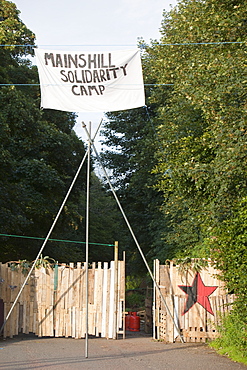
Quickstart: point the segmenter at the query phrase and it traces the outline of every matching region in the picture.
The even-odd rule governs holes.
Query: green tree
[[[165,216],[169,220],[170,232],[163,237],[173,246],[173,254],[196,255],[206,253],[204,240],[212,226],[220,223],[231,216],[232,210],[240,198],[246,194],[246,119],[245,58],[246,48],[245,43],[247,26],[245,21],[247,8],[245,3],[238,1],[221,1],[211,0],[205,1],[189,0],[179,2],[178,6],[169,13],[165,13],[161,31],[162,35],[160,43],[154,43],[151,47],[146,49],[147,70],[151,77],[159,86],[153,92],[149,102],[157,103],[159,119],[162,123],[159,131],[162,150],[158,151],[159,164],[154,171],[159,177],[158,189],[164,193],[164,200],[163,208]],[[173,84],[165,98],[161,86],[163,84]]]
[[[216,261],[216,266],[221,272],[221,278],[226,282],[229,292],[234,293],[236,298],[234,302],[234,308],[229,315],[224,318],[220,330],[221,335],[212,345],[218,349],[221,354],[230,356],[233,360],[241,362],[247,363],[247,311],[247,289],[246,284],[247,254],[246,243],[247,245],[247,198],[245,197],[238,202],[232,211],[232,216],[211,230],[211,234],[208,239],[208,243],[212,251],[212,256]]]
[[[1,163],[2,169],[0,182],[1,186],[1,233],[27,235],[45,237],[74,176],[76,170],[85,152],[83,143],[77,137],[72,128],[74,118],[63,113],[55,112],[41,112],[38,108],[35,100],[15,88],[3,88],[0,92],[1,100],[1,125],[4,130],[5,141],[1,143]],[[62,239],[68,238],[74,234],[74,229],[78,230],[82,228],[79,236],[84,240],[84,226],[82,222],[84,217],[80,211],[81,206],[79,200],[85,192],[85,170],[83,170],[76,184],[58,223],[53,235]],[[34,258],[39,243],[16,240],[2,240],[2,259],[17,258]],[[60,248],[50,249],[54,257],[62,256]],[[46,119],[46,114],[53,116]],[[64,131],[61,126],[67,127]]]
[[[32,49],[22,45],[34,45],[35,40],[35,36],[33,32],[26,27],[19,17],[20,11],[16,7],[15,3],[5,0],[1,0],[0,5],[0,33],[1,53],[1,69],[6,66],[6,61],[13,61],[13,57],[19,58],[21,56],[32,53]],[[6,53],[7,50],[10,53]]]
[[[158,116],[161,123],[159,133],[162,149],[156,151],[159,162],[153,173],[160,177],[156,187],[164,193],[163,212],[169,223],[170,231],[163,236],[172,246],[170,257],[179,256],[210,257],[216,260],[216,265],[221,271],[221,277],[227,284],[229,291],[237,294],[233,312],[224,320],[218,345],[223,348],[221,353],[239,354],[235,359],[246,356],[246,284],[244,279],[246,268],[246,151],[246,60],[247,3],[238,0],[181,0],[175,9],[168,13],[164,13],[160,43],[153,43],[150,48],[146,48],[146,70],[158,86],[154,88],[149,101],[158,105]],[[172,84],[167,95],[163,84]],[[160,255],[166,256],[167,250],[160,250]]]
[[[0,232],[6,234],[23,235],[45,237],[64,197],[85,151],[83,143],[78,139],[73,129],[75,118],[75,114],[46,110],[42,112],[39,108],[40,95],[38,86],[19,86],[15,84],[38,84],[37,68],[32,66],[30,62],[24,58],[26,54],[32,53],[30,49],[15,45],[34,44],[34,34],[26,28],[19,18],[19,12],[13,3],[6,1],[0,1],[0,35],[1,45],[13,45],[4,47],[0,49],[1,57],[0,82],[10,86],[0,86],[0,132],[1,136],[0,153],[1,174],[0,179],[0,211],[1,219]],[[75,234],[76,229],[80,240],[84,240],[84,223],[82,223],[84,216],[80,211],[81,206],[78,201],[85,192],[85,181],[82,173],[54,231],[53,236],[65,239]],[[1,261],[12,259],[34,259],[40,246],[40,241],[0,237],[0,244]],[[47,253],[57,259],[62,259],[69,255],[73,258],[71,249],[61,245],[47,246]]]
[[[216,226],[211,231],[210,237],[208,239],[213,255],[216,261],[216,266],[222,271],[222,278],[227,284],[229,291],[236,293],[237,299],[235,303],[238,309],[238,313],[245,324],[247,330],[247,308],[246,299],[247,295],[246,278],[245,280],[247,265],[247,252],[246,248],[247,240],[247,198],[243,197],[233,209],[231,218],[224,220],[221,224]]]

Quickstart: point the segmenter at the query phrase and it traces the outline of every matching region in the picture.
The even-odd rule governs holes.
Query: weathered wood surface
[[[21,333],[34,333],[40,337],[47,336],[82,338],[86,336],[86,283],[85,264],[79,263],[75,265],[71,262],[68,266],[62,265],[55,269],[42,267],[39,269],[35,268],[4,328],[3,337],[12,337]],[[118,333],[123,329],[125,293],[125,271],[124,260],[110,263],[93,263],[89,269],[88,290],[88,334],[110,338],[116,338]],[[19,268],[14,270],[7,264],[0,263],[0,298],[4,303],[4,319],[8,313],[23,283],[25,277]]]
[[[154,308],[153,317],[154,338],[171,342],[180,340],[179,334],[176,329],[174,322],[179,329],[181,334],[186,342],[204,342],[209,339],[213,339],[218,336],[217,327],[223,314],[231,310],[234,299],[234,295],[227,293],[224,282],[219,279],[220,272],[213,267],[209,262],[208,267],[202,269],[199,273],[204,286],[207,287],[217,287],[208,297],[212,311],[211,314],[204,306],[206,297],[200,305],[197,300],[185,314],[184,312],[188,295],[178,287],[181,286],[192,287],[196,275],[196,271],[190,270],[182,271],[181,266],[177,266],[172,262],[168,265],[160,265],[158,260],[154,260],[154,276],[174,320],[170,316],[162,301],[158,290],[154,287],[154,300],[153,304]]]

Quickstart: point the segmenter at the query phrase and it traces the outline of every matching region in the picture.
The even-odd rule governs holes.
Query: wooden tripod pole
[[[90,172],[91,142],[91,122],[89,122],[89,131],[88,150],[87,174],[87,188],[86,209],[86,313],[85,317],[86,323],[85,350],[85,358],[88,358],[88,264],[89,244],[89,212],[90,192]]]

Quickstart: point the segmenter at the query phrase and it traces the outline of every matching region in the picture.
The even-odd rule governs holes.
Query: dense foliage
[[[233,208],[231,217],[225,220],[214,228],[209,239],[209,244],[212,250],[212,254],[216,261],[216,265],[222,273],[222,279],[227,282],[229,291],[236,293],[237,297],[236,305],[238,309],[238,315],[246,325],[246,332],[247,330],[247,304],[246,300],[247,294],[246,278],[247,264],[247,198],[245,197]]]
[[[176,253],[197,255],[210,229],[231,216],[232,208],[246,192],[246,101],[245,78],[245,61],[246,49],[245,44],[235,44],[234,42],[243,41],[247,28],[243,19],[247,6],[241,2],[197,1],[182,1],[177,9],[165,15],[162,27],[162,37],[160,43],[148,49],[148,57],[152,62],[147,70],[156,78],[156,83],[163,84],[172,83],[171,93],[164,103],[163,94],[160,90],[154,90],[151,100],[159,105],[159,118],[162,122],[159,132],[162,148],[159,154],[159,163],[155,172],[160,175],[158,189],[163,191],[165,199],[163,212],[170,217],[171,232],[164,237],[173,244]]]
[[[164,17],[160,44],[155,44],[147,51],[148,59],[152,61],[147,70],[159,84],[173,83],[170,94],[164,105],[163,93],[155,90],[150,100],[159,105],[158,114],[160,121],[159,135],[163,148],[157,153],[159,162],[154,172],[161,177],[157,186],[163,193],[165,200],[163,206],[164,214],[169,217],[170,232],[164,237],[173,244],[175,256],[206,256],[216,259],[217,265],[222,271],[230,291],[234,291],[238,297],[237,303],[242,319],[246,322],[247,312],[245,275],[247,259],[245,251],[246,247],[246,200],[247,177],[246,126],[246,43],[247,26],[246,22],[247,4],[240,1],[223,2],[214,0],[202,1],[191,0],[180,2],[178,7]],[[208,240],[214,239],[214,249]]]

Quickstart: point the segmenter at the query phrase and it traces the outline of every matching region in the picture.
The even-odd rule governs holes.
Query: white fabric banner
[[[72,112],[106,112],[137,108],[145,105],[145,100],[141,61],[139,50],[130,50],[106,52],[70,52],[35,49],[41,89],[41,107]]]

